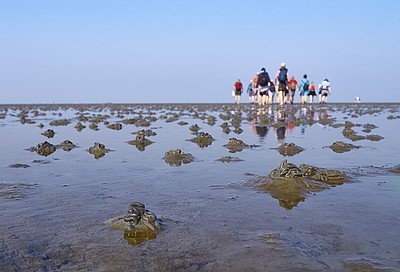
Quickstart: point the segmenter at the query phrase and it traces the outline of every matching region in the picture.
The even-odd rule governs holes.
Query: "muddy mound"
[[[214,140],[212,136],[210,134],[203,132],[199,132],[195,137],[189,140],[190,141],[196,143],[199,147],[203,148],[208,146],[211,145]]]
[[[277,199],[282,207],[289,210],[296,206],[300,202],[304,201],[308,194],[330,188],[331,187],[343,184],[346,179],[345,175],[339,171],[326,169],[304,164],[302,164],[298,167],[293,164],[283,160],[279,166],[271,171],[267,177],[262,177],[257,183],[257,187],[261,190],[270,193],[273,198]]]
[[[31,152],[35,152],[40,155],[43,156],[48,156],[55,152],[56,150],[56,146],[46,141],[45,142],[37,144],[37,146],[36,147],[32,147],[29,149]]]
[[[224,163],[236,162],[243,161],[243,160],[237,157],[225,156],[226,157],[222,157],[216,160],[217,161]]]
[[[105,145],[97,142],[95,142],[93,146],[88,149],[88,152],[93,155],[94,155],[95,159],[98,159],[104,156],[105,156],[106,153],[110,151],[110,150],[105,147]]]
[[[236,138],[230,138],[228,143],[223,146],[228,149],[230,153],[240,152],[244,149],[255,147],[258,147],[255,145],[249,145],[245,143],[241,140]]]
[[[63,142],[57,145],[56,144],[57,149],[59,148],[63,149],[63,150],[68,152],[75,148],[76,146],[72,141],[68,140],[64,140]]]
[[[139,132],[138,133],[135,139],[136,140],[129,141],[128,143],[132,145],[135,145],[138,150],[140,151],[144,151],[147,146],[154,143],[146,138],[146,134],[144,130],[143,130]]]
[[[346,143],[342,141],[336,141],[330,146],[329,146],[332,150],[333,151],[337,153],[342,153],[352,151],[350,150],[355,149],[359,148],[359,146],[355,146],[349,143]]]
[[[164,157],[162,158],[164,159],[166,163],[170,164],[172,166],[181,166],[183,162],[183,164],[187,164],[193,161],[194,157],[191,154],[182,152],[182,150],[178,149],[174,149],[176,150],[170,150],[166,152]]]
[[[55,134],[54,130],[50,129],[48,129],[41,134],[48,138],[53,138]]]
[[[303,148],[298,146],[294,143],[283,143],[283,144],[279,146],[278,150],[281,155],[286,156],[293,156],[303,151],[304,150]]]
[[[127,212],[122,216],[106,221],[106,224],[109,224],[113,229],[120,230],[124,230],[124,237],[127,241],[129,245],[135,246],[143,243],[149,240],[155,239],[158,234],[160,233],[161,229],[160,225],[155,214],[149,210],[145,209],[145,205],[139,202],[134,202],[130,204]]]

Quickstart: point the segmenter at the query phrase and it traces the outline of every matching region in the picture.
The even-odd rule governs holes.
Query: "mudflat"
[[[400,103],[360,103],[332,104],[268,106],[221,104],[94,104],[0,105],[0,169],[0,204],[1,208],[0,271],[398,271],[400,267],[400,248],[398,229],[400,222],[400,155],[399,151]],[[118,228],[110,226],[109,222],[118,222]]]

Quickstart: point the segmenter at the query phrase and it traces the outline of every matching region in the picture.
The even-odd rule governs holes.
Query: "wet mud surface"
[[[358,104],[295,105],[259,107],[245,104],[238,107],[231,104],[172,104],[0,105],[0,151],[0,204],[2,208],[0,247],[0,271],[398,271],[400,267],[400,245],[398,241],[398,227],[400,223],[400,156],[398,150],[398,135],[400,131],[400,104]]]

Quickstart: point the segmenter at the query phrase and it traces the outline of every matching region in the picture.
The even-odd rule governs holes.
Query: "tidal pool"
[[[399,166],[400,103],[372,104],[355,104],[275,105],[262,108],[247,104],[238,107],[232,104],[144,104],[0,105],[0,169],[0,198],[1,212],[0,271],[398,271],[400,267],[399,227],[400,223],[400,176],[397,170]],[[296,165],[307,164],[344,173],[347,180],[342,184],[308,192],[301,191],[301,198],[288,209],[280,204],[282,193],[261,190],[258,183],[285,160]],[[120,231],[111,228],[106,222],[125,213],[129,204],[136,201],[142,203],[157,216],[162,230],[156,237],[140,238],[141,243],[133,243]],[[193,155],[193,160],[182,163],[169,163],[163,158],[170,149]],[[303,148],[302,152],[286,157],[277,150],[284,143],[293,143]],[[46,141],[58,148],[46,157],[31,149]],[[329,147],[338,140],[358,147],[338,154]],[[146,137],[152,143],[148,145],[132,145],[140,130],[150,130]],[[225,146],[233,137],[246,143],[246,148],[235,150],[234,154]],[[189,140],[202,132],[213,137],[205,146]],[[104,145],[107,151],[100,157],[87,152],[96,143]],[[71,149],[62,149],[62,143],[68,139],[75,146]],[[49,128],[55,132],[51,139],[43,135]],[[296,189],[286,194],[296,198]]]

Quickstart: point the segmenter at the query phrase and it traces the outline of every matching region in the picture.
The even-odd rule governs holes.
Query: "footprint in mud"
[[[36,184],[13,183],[12,183],[0,183],[0,196],[1,198],[19,200],[25,197],[27,193],[27,190],[29,190],[33,188]]]

